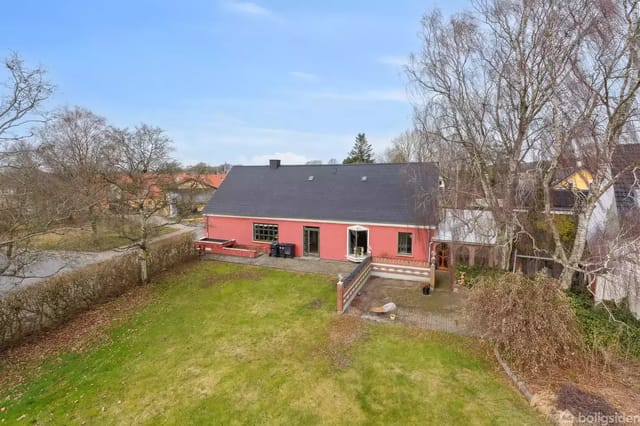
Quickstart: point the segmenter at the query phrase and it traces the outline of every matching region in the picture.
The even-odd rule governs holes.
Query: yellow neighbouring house
[[[560,179],[556,180],[554,188],[557,189],[573,189],[577,190],[584,191],[588,190],[590,185],[593,180],[592,174],[586,168],[582,167],[577,169],[573,171],[565,177]]]

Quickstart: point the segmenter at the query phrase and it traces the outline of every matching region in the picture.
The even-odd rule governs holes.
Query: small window
[[[400,232],[398,235],[398,254],[405,255],[412,255],[412,233]]]
[[[278,224],[270,224],[254,223],[253,225],[254,241],[278,241]]]

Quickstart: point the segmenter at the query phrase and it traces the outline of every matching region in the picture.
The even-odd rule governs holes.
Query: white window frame
[[[279,233],[279,224],[268,223],[258,222],[253,222],[252,225],[252,240],[255,242],[266,243],[270,243],[276,241],[278,241]],[[255,239],[256,235],[256,225],[261,226],[266,226],[275,227],[275,239],[273,240],[259,240]]]
[[[361,262],[369,255],[370,251],[370,235],[369,228],[359,225],[354,225],[347,228],[346,239],[346,252],[347,252],[346,256],[348,260],[355,262]],[[365,231],[367,232],[367,248],[366,252],[361,257],[353,253],[350,253],[349,247],[350,243],[350,231],[360,232]]]
[[[413,232],[399,231],[397,237],[397,255],[400,256],[412,257],[413,255],[414,237]],[[410,244],[409,248],[410,252],[408,253],[404,253],[400,251],[400,234],[409,234]]]

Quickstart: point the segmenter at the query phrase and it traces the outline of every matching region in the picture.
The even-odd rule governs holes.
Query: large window
[[[253,239],[256,241],[278,241],[278,224],[273,224],[253,223]]]
[[[412,233],[400,232],[398,234],[398,254],[405,255],[412,255]]]

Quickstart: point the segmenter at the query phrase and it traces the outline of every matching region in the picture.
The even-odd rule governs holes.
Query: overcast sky
[[[3,23],[0,27],[0,42],[5,54],[15,50],[30,64],[41,64],[58,87],[50,106],[82,105],[122,127],[144,122],[164,128],[175,143],[175,157],[186,165],[198,162],[244,164],[264,163],[275,156],[290,164],[313,160],[344,159],[358,133],[364,131],[378,153],[382,151],[393,137],[411,126],[411,108],[406,95],[406,82],[401,69],[408,54],[419,47],[417,36],[421,15],[437,6],[447,14],[463,8],[465,0],[374,0],[370,1],[328,0],[225,1],[129,0],[92,1],[82,0],[23,0],[3,3]]]

